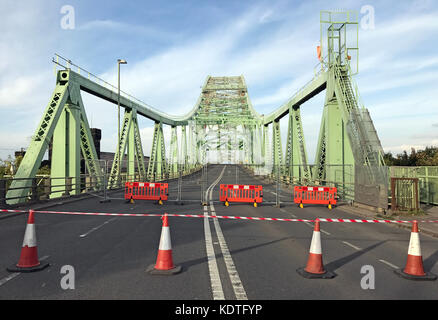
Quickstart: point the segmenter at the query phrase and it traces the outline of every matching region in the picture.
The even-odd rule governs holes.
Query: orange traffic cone
[[[406,265],[404,269],[395,270],[395,273],[404,278],[412,280],[436,280],[437,276],[431,273],[424,271],[420,243],[418,226],[418,222],[414,220],[413,222],[410,240],[408,252],[408,256]]]
[[[156,264],[148,267],[146,271],[151,274],[166,275],[170,275],[178,273],[182,270],[181,266],[174,266],[172,256],[171,240],[170,235],[170,230],[168,222],[168,217],[166,212],[162,218],[163,222],[161,235],[158,253]]]
[[[22,249],[19,261],[17,264],[7,268],[8,271],[13,272],[29,272],[38,271],[43,269],[49,265],[47,262],[41,263],[38,258],[37,248],[37,244],[35,228],[34,219],[34,211],[29,209],[29,214],[23,242]]]
[[[321,244],[320,231],[319,219],[315,219],[315,225],[311,243],[307,265],[305,268],[300,268],[296,271],[301,275],[306,278],[318,278],[329,279],[335,277],[335,273],[325,270],[323,265]]]

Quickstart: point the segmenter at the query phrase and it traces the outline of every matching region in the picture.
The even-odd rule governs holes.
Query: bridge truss
[[[361,102],[358,89],[352,76],[358,72],[358,53],[357,36],[351,45],[350,36],[358,33],[357,15],[350,12],[336,12],[322,11],[320,20],[321,28],[320,62],[312,79],[279,108],[267,115],[259,115],[252,106],[245,81],[244,76],[222,77],[208,76],[202,88],[201,93],[193,109],[184,116],[170,116],[121,91],[120,104],[125,110],[119,142],[107,181],[100,174],[103,169],[98,160],[81,96],[83,91],[115,104],[118,100],[117,88],[57,55],[53,61],[64,68],[57,71],[56,85],[52,96],[8,192],[8,203],[19,203],[28,194],[31,187],[30,178],[34,177],[52,138],[53,142],[51,177],[70,177],[73,182],[79,181],[81,153],[89,173],[95,176],[96,187],[116,188],[121,186],[121,172],[123,160],[128,160],[126,180],[162,181],[176,176],[181,169],[183,175],[199,170],[207,163],[237,163],[260,166],[267,172],[284,176],[294,183],[305,184],[315,183],[322,184],[329,182],[341,186],[345,181],[345,172],[333,169],[334,165],[354,167],[355,180],[362,182],[355,185],[361,194],[376,197],[374,190],[384,190],[386,182],[382,148],[368,111]],[[301,105],[324,90],[326,91],[315,161],[315,165],[309,165],[301,116]],[[137,117],[140,115],[154,121],[154,132],[150,158],[146,168]],[[284,117],[288,118],[286,149],[282,151],[280,120]],[[171,126],[171,145],[165,146],[163,125]],[[61,192],[54,187],[51,197],[61,196]],[[79,194],[81,188],[76,188],[72,193]],[[166,156],[166,146],[170,152]]]

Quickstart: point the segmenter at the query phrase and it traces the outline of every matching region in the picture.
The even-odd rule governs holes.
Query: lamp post
[[[121,160],[120,145],[120,64],[127,64],[127,61],[122,59],[118,59],[117,61],[118,67],[118,137],[117,150],[118,168],[118,181],[120,184],[120,177],[121,165],[120,158]]]

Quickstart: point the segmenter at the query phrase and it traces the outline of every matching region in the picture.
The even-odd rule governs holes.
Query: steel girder
[[[167,165],[165,155],[165,147],[163,131],[162,122],[156,122],[154,126],[153,143],[152,141],[151,155],[149,161],[147,176],[149,181],[159,181],[165,179],[167,170]]]
[[[292,179],[297,178],[300,182],[309,181],[311,177],[311,172],[308,164],[307,155],[302,124],[300,111],[300,107],[294,108],[289,108],[289,117],[287,139],[286,149],[285,168],[284,174]]]
[[[124,166],[124,158],[127,153],[127,159],[126,166],[127,174],[125,178],[126,181],[133,181],[139,178],[145,178],[146,172],[144,161],[144,156],[141,141],[137,118],[137,113],[135,109],[126,108],[125,110],[120,137],[120,141],[117,145],[117,149],[115,153],[108,181],[108,188],[120,187],[122,171]],[[138,172],[135,171],[137,167]]]
[[[28,194],[32,183],[31,179],[34,178],[53,136],[52,165],[52,178],[62,178],[62,182],[53,187],[51,197],[61,196],[60,188],[65,189],[64,185],[71,184],[73,193],[76,194],[80,193],[80,152],[82,152],[87,168],[97,181],[96,188],[101,188],[101,170],[96,151],[92,140],[87,118],[80,94],[80,84],[70,77],[69,71],[61,70],[57,74],[56,86],[51,98],[23,159],[7,194],[8,204],[15,204],[21,202]],[[67,184],[65,178],[72,178]]]
[[[172,127],[171,130],[171,137],[170,148],[169,159],[170,161],[168,165],[168,172],[171,177],[175,177],[178,173],[178,162],[179,164],[178,157],[179,154],[178,149],[177,128],[178,127]]]
[[[280,168],[280,172],[282,170],[283,160],[283,156],[281,140],[280,125],[280,121],[278,120],[279,121],[274,121],[272,127],[272,148],[273,150],[272,157],[273,170],[277,170],[277,166],[281,167]],[[273,171],[274,174],[277,171]]]

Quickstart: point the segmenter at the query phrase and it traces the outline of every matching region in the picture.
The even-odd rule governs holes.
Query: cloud
[[[267,4],[259,2],[239,6],[240,10],[232,10],[224,6],[218,9],[225,18],[187,35],[185,29],[176,30],[171,20],[140,23],[113,12],[109,15],[102,14],[99,18],[81,15],[84,22],[76,24],[76,30],[67,34],[59,28],[59,3],[48,5],[37,2],[23,4],[12,1],[2,1],[0,18],[0,109],[11,117],[3,117],[0,123],[4,131],[0,138],[0,147],[27,147],[26,138],[32,135],[54,88],[53,68],[49,60],[54,51],[64,52],[74,61],[88,61],[87,69],[115,85],[118,78],[113,64],[118,55],[127,52],[139,52],[136,56],[123,55],[128,61],[128,65],[122,67],[121,78],[122,89],[164,112],[175,115],[183,115],[193,108],[207,75],[244,75],[253,105],[258,112],[267,114],[277,108],[291,97],[297,89],[312,78],[313,67],[317,64],[315,48],[319,41],[319,5],[325,2],[295,4],[279,1]],[[437,10],[435,2],[421,1],[403,5],[392,11],[383,12],[390,4],[376,4],[376,29],[366,31],[360,29],[360,74],[356,77],[365,106],[369,108],[383,146],[400,147],[400,139],[406,144],[427,145],[435,141],[432,132],[418,130],[423,127],[436,128],[438,124],[430,121],[438,115],[434,85],[438,76],[435,37],[438,30]],[[117,133],[117,111],[114,105],[82,93],[89,121],[103,132],[102,151],[114,151]],[[319,98],[313,99],[302,108],[303,124],[309,157],[315,151],[322,112],[324,92]],[[149,155],[153,126],[152,121],[141,119],[144,152]],[[164,38],[166,43],[149,49],[144,43]],[[115,35],[119,46],[121,39],[125,41],[118,51],[108,47]],[[12,132],[19,127],[21,135],[10,139],[6,132]],[[288,121],[282,121],[282,139],[284,144]],[[336,1],[332,7],[351,6],[347,1]],[[425,139],[420,141],[413,138],[417,134]],[[165,129],[165,135],[170,137],[169,129]]]

